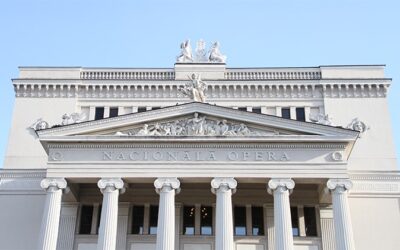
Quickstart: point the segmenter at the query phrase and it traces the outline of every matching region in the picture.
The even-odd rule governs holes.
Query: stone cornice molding
[[[120,191],[120,195],[121,194],[125,192],[125,184],[121,178],[102,178],[104,179],[100,179],[97,184],[102,193],[107,192],[109,188],[111,191],[118,190]]]
[[[202,103],[192,103],[194,102],[180,105],[168,107],[157,110],[130,114],[111,118],[85,122],[59,127],[36,131],[39,136],[50,134],[63,134],[62,131],[69,131],[75,135],[84,132],[82,131],[78,131],[85,128],[91,130],[97,130],[109,128],[109,126],[125,126],[135,124],[140,124],[149,121],[161,120],[176,117],[176,114],[186,115],[191,114],[196,112],[203,115],[221,117],[225,117],[233,120],[242,121],[246,121],[246,123],[252,123],[259,126],[266,126],[275,127],[288,130],[301,131],[305,133],[331,135],[347,135],[355,139],[358,135],[357,131],[312,123],[308,122],[303,122],[262,114],[258,114],[236,110],[229,108]]]
[[[342,193],[350,190],[353,186],[353,184],[351,180],[349,179],[329,179],[327,182],[327,188],[332,192]]]
[[[230,178],[224,177],[215,177],[217,178],[213,178],[211,182],[211,190],[214,194],[219,190],[225,191],[232,190],[232,194],[236,192],[237,182],[234,178],[228,177]],[[222,188],[224,189],[221,189]]]
[[[176,190],[175,191],[177,195],[180,191],[180,181],[177,179],[179,178],[157,178],[154,182],[154,186],[158,194],[163,191],[163,189],[167,187],[169,189],[171,189],[167,191],[174,190]]]
[[[46,177],[46,170],[38,169],[37,170],[31,169],[1,169],[0,172],[0,178],[2,179],[6,178],[17,179],[21,178],[26,179],[26,178],[33,179],[44,179],[42,178]]]
[[[66,192],[68,192],[67,185],[67,181],[63,178],[46,178],[42,180],[40,184],[41,188],[46,190],[47,191],[56,191],[60,189],[65,189]]]
[[[340,98],[378,98],[386,97],[387,91],[391,81],[390,79],[335,79],[313,80],[300,80],[287,79],[285,80],[208,80],[207,96],[209,100],[231,100],[244,99],[279,98],[286,99],[290,98],[305,99]],[[77,97],[83,99],[127,99],[131,98],[142,99],[147,99],[188,100],[188,98],[181,98],[178,89],[183,86],[188,81],[162,80],[150,80],[146,81],[136,80],[109,80],[111,79],[100,80],[52,79],[14,79],[13,82],[15,93],[17,97],[53,98],[73,98]]]
[[[287,191],[292,192],[292,191],[295,186],[295,182],[291,179],[281,178],[282,179],[278,178],[275,179],[276,178],[269,180],[267,187],[268,193],[272,194],[276,191],[283,192]]]

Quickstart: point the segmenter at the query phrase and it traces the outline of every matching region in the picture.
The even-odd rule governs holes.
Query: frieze
[[[269,131],[255,130],[242,123],[237,123],[229,122],[225,119],[219,120],[214,120],[210,119],[205,116],[200,116],[197,112],[190,118],[186,118],[169,122],[164,122],[152,124],[144,124],[142,128],[116,132],[115,135],[122,136],[256,136],[275,135],[279,135],[279,131]]]

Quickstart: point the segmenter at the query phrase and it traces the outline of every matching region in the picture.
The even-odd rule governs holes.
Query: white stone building
[[[123,250],[155,249],[176,250],[285,250],[290,249],[331,250],[335,249],[400,250],[400,176],[397,169],[386,96],[392,79],[384,77],[384,65],[325,66],[298,68],[228,68],[223,57],[185,58],[185,44],[182,44],[182,54],[173,68],[93,68],[71,67],[21,67],[19,77],[12,80],[16,93],[15,105],[4,166],[0,173],[0,249],[9,250],[51,249],[68,250],[116,249]]]

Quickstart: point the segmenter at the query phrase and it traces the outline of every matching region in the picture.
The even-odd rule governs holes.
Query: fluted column
[[[233,229],[232,202],[231,196],[234,193],[237,186],[237,181],[233,178],[214,178],[211,182],[212,191],[216,196],[216,214],[215,218],[216,220],[215,243],[215,250],[234,250]]]
[[[39,245],[38,249],[43,250],[55,250],[57,245],[58,232],[59,228],[61,207],[62,190],[67,188],[67,184],[66,180],[62,178],[58,179],[52,179],[46,178],[41,181],[41,187],[46,190],[46,198],[44,210],[41,227],[41,231],[39,241]]]
[[[156,250],[174,250],[175,238],[175,194],[179,192],[180,183],[177,178],[159,178],[155,180],[154,184],[156,191],[160,196],[159,203],[159,208],[157,230]]]
[[[336,248],[338,250],[353,250],[355,249],[354,245],[353,234],[347,195],[348,191],[352,188],[352,182],[347,179],[330,179],[327,183],[327,187],[331,192],[332,196],[333,212],[333,217],[335,230]]]
[[[293,239],[291,219],[290,206],[289,197],[290,191],[294,188],[295,184],[293,180],[289,179],[271,179],[268,183],[268,193],[273,194],[274,200],[274,215],[275,237],[275,250],[293,250]]]
[[[98,186],[103,194],[103,200],[101,213],[99,233],[97,247],[98,250],[115,250],[116,248],[117,227],[118,215],[118,202],[119,194],[125,192],[124,183],[121,178],[111,178],[109,179],[100,179],[98,182]]]

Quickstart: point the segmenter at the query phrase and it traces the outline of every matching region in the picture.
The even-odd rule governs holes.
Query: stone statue
[[[191,45],[190,44],[190,40],[187,40],[181,43],[181,53],[177,58],[177,62],[183,63],[192,62],[193,62],[192,53]]]
[[[249,128],[243,123],[233,123],[223,119],[224,120],[207,119],[206,116],[202,116],[198,113],[194,113],[192,117],[182,119],[178,120],[158,123],[152,125],[144,124],[140,130],[133,130],[127,133],[129,136],[267,136],[274,135],[274,132],[260,131],[255,131]],[[126,132],[123,131],[118,133],[118,135],[125,135]]]
[[[202,80],[201,79],[199,74],[193,74],[188,78],[192,81],[187,83],[186,83],[184,87],[178,89],[183,95],[188,97],[192,99],[193,101],[198,102],[206,102],[205,91],[207,87],[207,83]]]
[[[349,129],[356,130],[354,131],[359,131],[360,133],[361,134],[367,131],[369,128],[365,123],[361,121],[357,118],[354,118],[347,127]]]
[[[219,47],[219,42],[215,42],[212,46],[210,50],[209,58],[209,62],[221,63],[225,63],[227,57],[220,52]]]
[[[207,53],[205,46],[205,43],[201,38],[197,43],[196,49],[195,62],[199,62],[201,63],[208,62]]]
[[[49,128],[49,124],[41,118],[39,118],[36,122],[31,125],[30,128],[31,128],[36,131],[39,130],[41,130]]]
[[[328,114],[325,115],[321,113],[320,113],[316,115],[310,115],[310,121],[312,121],[312,122],[324,125],[331,125],[332,123],[330,118]]]
[[[62,125],[68,125],[82,122],[86,120],[86,114],[84,113],[78,114],[80,113],[71,113],[70,115],[66,114],[65,113],[62,117]]]

